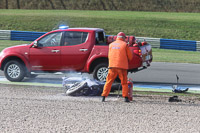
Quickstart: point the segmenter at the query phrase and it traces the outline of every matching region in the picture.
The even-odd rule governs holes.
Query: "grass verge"
[[[5,48],[12,46],[23,44],[28,44],[32,42],[28,41],[18,41],[4,40],[0,40],[0,51],[1,51]]]
[[[200,52],[188,51],[174,50],[158,49],[154,49],[152,50],[153,54],[153,61],[156,62],[164,62],[181,63],[189,63],[200,64]]]
[[[105,30],[107,34],[114,35],[121,31],[125,32],[128,35],[141,36],[159,38],[175,39],[188,40],[200,40],[200,18],[199,13],[182,13],[160,12],[148,12],[126,11],[104,11],[70,10],[6,10],[0,9],[0,30],[9,30],[32,31],[40,31],[47,32],[52,30],[56,26],[60,23],[65,23],[72,27],[94,27],[106,29]]]
[[[194,96],[200,98],[200,91],[195,91],[189,90],[188,92],[184,93],[173,93],[171,90],[167,89],[153,89],[145,88],[133,87],[133,95],[139,95],[137,94],[144,95],[159,95],[174,96],[174,95],[181,96]],[[41,87],[58,88],[60,89],[63,88],[61,84],[57,84],[43,83],[38,83],[22,82],[14,82],[4,81],[0,81],[0,84],[9,85],[26,86],[37,86],[43,88]],[[118,95],[118,91],[114,91],[116,92],[111,92],[111,94]],[[122,93],[120,90],[119,95],[122,95]]]
[[[37,83],[31,82],[33,83],[29,82],[16,82],[4,81],[0,81],[0,84],[15,85],[31,86],[39,86],[43,87],[41,86],[50,87],[57,87],[62,88],[62,84],[57,84],[43,83]]]

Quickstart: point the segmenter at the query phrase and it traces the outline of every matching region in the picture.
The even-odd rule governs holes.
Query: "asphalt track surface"
[[[179,77],[179,83],[181,84],[196,85],[200,85],[200,64],[196,64],[180,63],[167,63],[157,62],[153,62],[149,68],[145,70],[138,72],[134,74],[131,74],[131,76],[134,80],[135,82],[140,83],[140,82],[145,83],[152,83],[165,84],[163,83],[173,84],[177,83],[177,80],[176,75],[180,76]]]
[[[133,79],[135,85],[145,85],[149,86],[160,85],[160,86],[164,85],[170,86],[174,84],[177,84],[177,80],[176,76],[177,74],[179,78],[178,83],[179,85],[188,86],[194,86],[198,88],[200,88],[200,64],[177,63],[169,63],[157,62],[153,62],[150,67],[144,70],[134,73],[129,73],[128,77]],[[44,75],[40,75],[36,78],[34,80],[24,79],[23,82],[33,82],[46,83],[50,83],[61,84],[62,82],[62,77],[67,76],[80,76],[92,78],[92,75],[86,74],[78,74],[73,72],[68,74],[56,75],[50,74]],[[1,70],[0,75],[0,79],[1,81],[4,77],[5,78],[3,73]]]

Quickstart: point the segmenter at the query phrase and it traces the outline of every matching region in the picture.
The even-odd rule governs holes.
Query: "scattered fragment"
[[[168,101],[171,102],[181,102],[183,100],[179,99],[178,100],[178,96],[172,96],[174,97],[170,97]]]

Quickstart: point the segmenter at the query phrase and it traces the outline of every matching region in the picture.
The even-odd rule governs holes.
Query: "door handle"
[[[86,52],[84,51],[88,51],[88,49],[79,49],[79,51]]]
[[[53,50],[50,52],[57,53],[61,50]]]

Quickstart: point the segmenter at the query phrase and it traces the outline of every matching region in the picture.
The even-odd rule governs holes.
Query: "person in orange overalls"
[[[111,88],[112,84],[118,75],[119,79],[120,77],[122,88],[122,95],[125,99],[125,102],[130,102],[128,98],[128,91],[127,76],[128,62],[132,59],[133,55],[126,42],[125,43],[126,36],[123,32],[119,32],[117,35],[117,37],[116,41],[115,41],[109,45],[108,60],[109,58],[109,69],[108,73],[102,94],[101,93],[102,98],[102,102],[104,102],[106,97],[109,95]]]

